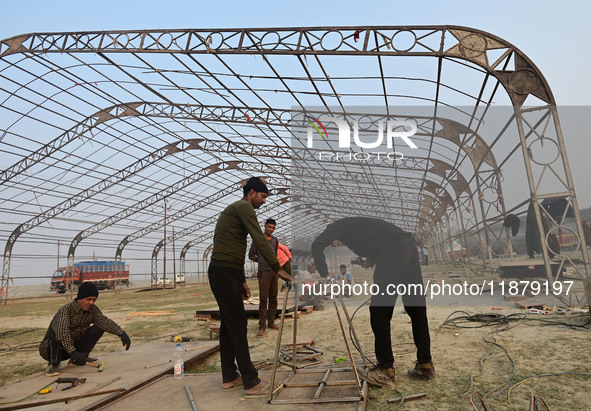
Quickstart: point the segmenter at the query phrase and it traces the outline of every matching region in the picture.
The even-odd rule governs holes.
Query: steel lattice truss
[[[466,246],[471,235],[485,248],[497,240],[512,245],[507,233],[490,227],[508,214],[526,211],[529,201],[563,196],[576,212],[576,232],[583,232],[552,91],[540,71],[518,48],[494,35],[466,27],[424,26],[418,27],[351,27],[135,31],[27,34],[0,41],[0,189],[1,237],[5,243],[2,286],[6,291],[12,271],[19,274],[50,273],[47,264],[58,240],[67,248],[68,263],[97,253],[102,257],[150,262],[150,273],[155,276],[160,249],[170,243],[179,243],[183,271],[189,248],[208,250],[217,216],[226,205],[240,197],[242,183],[251,175],[264,176],[276,194],[259,213],[260,219],[281,216],[276,235],[303,253],[311,240],[329,222],[347,215],[365,215],[386,219],[413,233],[437,254],[446,238],[457,237]],[[352,124],[359,120],[359,139],[373,142],[376,124],[388,125],[388,120],[409,121],[417,127],[411,140],[419,147],[413,150],[395,138],[390,151],[403,154],[397,157],[374,155],[372,150],[342,148],[336,141],[341,129],[327,118],[340,118]],[[507,178],[509,172],[513,184],[522,184],[521,197],[505,198],[503,188]],[[304,144],[320,128],[309,119],[323,120],[325,138]],[[537,146],[554,146],[556,156],[540,160]],[[585,247],[577,268],[585,277],[590,269]],[[535,208],[538,225],[545,217],[542,207]],[[163,238],[165,224],[175,228]],[[561,227],[564,221],[552,221],[552,227]]]

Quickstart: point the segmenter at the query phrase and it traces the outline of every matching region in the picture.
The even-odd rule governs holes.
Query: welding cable
[[[468,394],[472,391],[473,385],[474,380],[472,375],[470,375],[470,386],[467,392],[462,394],[463,393],[458,392],[458,395],[462,401],[461,408],[460,406],[460,411],[463,411],[466,404],[466,402],[464,396],[464,395]],[[472,397],[470,397],[470,399],[474,408],[475,408],[475,405],[473,404]]]
[[[521,313],[517,313],[506,315],[488,313],[484,314],[470,314],[464,311],[459,310],[451,313],[438,328],[448,327],[463,328],[482,328],[490,326],[499,326],[506,325],[513,321],[524,319],[525,315]],[[467,314],[464,316],[451,317],[459,313]],[[464,324],[475,324],[473,325],[462,325]]]
[[[4,348],[0,348],[0,353],[7,353],[13,350],[12,345],[11,347],[8,343],[0,342],[0,344],[5,345],[9,348],[8,349]]]
[[[535,321],[544,323],[546,325],[560,325],[568,327],[572,329],[577,330],[591,331],[588,327],[591,323],[591,320],[581,325],[569,323],[561,321],[550,320],[548,319],[542,318],[537,314],[534,315],[525,317],[524,320],[529,321]]]
[[[493,344],[493,347],[496,346],[502,349],[507,357],[512,363],[512,369],[511,374],[504,383],[496,387],[492,390],[488,392],[484,395],[484,401],[493,393],[502,389],[514,378],[516,371],[516,365],[515,361],[511,356],[506,348],[497,342],[492,332],[490,336],[491,336],[494,341],[488,341],[484,336],[483,339],[484,341]],[[490,406],[495,409],[492,403],[492,397],[489,401]]]
[[[404,402],[405,398],[405,396],[402,392],[395,388],[392,388],[393,391],[397,392],[400,396],[400,400],[396,407],[393,409],[394,411],[399,410],[402,406]]]
[[[2,344],[8,346],[8,349],[4,348],[0,348],[0,354],[4,354],[13,351],[18,351],[16,350],[25,351],[36,351],[41,342],[42,341],[38,341],[36,342],[24,343],[14,346],[12,346],[7,343],[1,342],[0,344]]]
[[[462,404],[461,409],[462,411],[464,409],[465,403],[464,395],[470,394],[469,398],[472,406],[476,411],[479,411],[474,401],[474,393],[471,393],[474,385],[474,376],[470,375],[470,386],[468,390],[463,394],[458,393],[462,400]],[[482,357],[480,358],[479,363],[479,373],[476,377],[482,376],[484,372],[484,362],[487,357],[491,355],[493,351],[495,346],[491,344],[489,351]]]
[[[505,315],[488,313],[482,314],[470,314],[464,311],[453,311],[444,321],[439,328],[447,327],[466,328],[482,328],[487,326],[502,325],[506,325],[513,321],[534,321],[543,323],[543,325],[559,325],[571,328],[577,330],[591,331],[588,327],[591,323],[591,320],[581,325],[560,321],[550,320],[542,318],[538,318],[538,316],[529,316],[524,313],[516,313]],[[451,317],[459,313],[467,314],[464,316]],[[504,327],[503,331],[507,330],[514,327]],[[463,325],[466,324],[475,324],[477,325]]]
[[[353,332],[353,319],[357,312],[371,300],[371,297],[370,297],[358,306],[352,314],[348,323],[349,325],[349,334],[351,341],[353,345],[360,354],[360,356],[362,352],[360,348],[360,344],[357,338],[354,337]],[[366,361],[374,366],[378,365],[374,363],[369,357],[365,356],[364,356]]]
[[[474,394],[476,393],[471,393],[472,389],[474,386],[474,376],[470,374],[470,388],[463,394],[458,394],[462,400],[462,407],[459,409],[463,410],[465,404],[464,395],[470,394],[470,404],[472,404],[472,408],[477,411],[479,409],[474,402]],[[476,377],[481,377],[484,372],[484,362],[492,353],[496,345],[491,344],[490,348],[487,353],[482,356],[478,362],[478,367],[480,371]],[[487,341],[483,336],[482,338],[484,341],[490,343],[490,341]]]
[[[510,395],[512,390],[517,386],[526,381],[539,377],[547,377],[565,375],[578,375],[591,377],[591,374],[586,373],[561,372],[563,373],[542,374],[529,376],[520,380],[508,387],[506,387],[504,391],[508,389],[507,395],[507,399],[509,403],[514,410],[519,411],[511,402]]]
[[[49,387],[55,383],[57,383],[57,379],[38,390],[29,395],[17,400],[2,402],[0,402],[0,405],[8,404],[12,404],[20,402],[32,397],[37,394],[41,391]]]
[[[462,394],[458,393],[458,394],[462,400],[461,410],[463,410],[465,405],[465,401],[464,396],[470,393],[470,402],[474,410],[478,411],[479,407],[475,403],[474,399],[474,395],[477,394],[482,403],[491,393],[503,388],[515,375],[515,362],[504,347],[497,342],[492,332],[490,335],[494,341],[490,341],[483,337],[483,340],[487,343],[491,344],[490,348],[486,354],[479,360],[479,368],[480,372],[476,377],[482,376],[484,372],[484,362],[492,353],[495,347],[497,346],[505,351],[506,356],[509,358],[513,365],[512,375],[508,379],[507,381],[498,387],[487,393],[482,397],[478,392],[471,393],[473,387],[474,381],[474,376],[470,375],[470,387],[466,393]],[[489,401],[490,406],[495,409],[492,403]]]

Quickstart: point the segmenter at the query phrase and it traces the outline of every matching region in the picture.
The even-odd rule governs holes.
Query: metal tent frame
[[[487,249],[481,264],[494,266],[491,243],[503,240],[511,250],[511,237],[494,227],[510,213],[522,213],[532,201],[538,226],[546,219],[554,231],[562,229],[566,217],[550,219],[539,204],[545,198],[564,198],[574,211],[574,232],[582,239],[583,231],[554,96],[542,73],[529,58],[514,45],[490,33],[459,26],[299,27],[295,28],[156,30],[24,34],[0,41],[0,151],[5,169],[0,171],[1,225],[5,246],[1,287],[6,302],[13,265],[22,273],[31,262],[49,259],[51,245],[60,240],[70,244],[68,263],[72,265],[76,254],[87,256],[97,249],[120,260],[123,250],[138,261],[151,261],[151,276],[156,277],[158,252],[168,241],[183,241],[182,271],[188,249],[202,243],[207,248],[217,214],[232,200],[240,182],[252,175],[266,176],[279,194],[262,213],[283,216],[289,223],[278,226],[278,235],[290,236],[293,248],[304,249],[326,223],[345,215],[360,213],[359,207],[331,207],[336,203],[360,202],[365,215],[383,217],[409,231],[435,251],[448,238],[459,237],[466,248],[471,235]],[[420,147],[420,155],[347,162],[346,152],[327,140],[322,147],[343,156],[316,158],[318,147],[294,147],[294,139],[310,127],[298,119],[307,114],[344,117],[366,116],[372,125],[381,118],[411,119],[418,129],[413,139]],[[580,260],[561,253],[559,259],[587,280],[591,269],[584,241],[579,241]],[[528,187],[522,198],[504,198],[503,171],[516,169],[510,176]],[[162,239],[162,205],[167,200],[172,209],[165,222],[177,224],[175,235]],[[547,245],[542,249],[548,280],[553,280]],[[540,158],[540,147],[553,148],[554,156]],[[505,118],[495,117],[497,105],[507,108]],[[338,132],[335,123],[326,124],[331,136]],[[383,107],[381,115],[365,108]]]

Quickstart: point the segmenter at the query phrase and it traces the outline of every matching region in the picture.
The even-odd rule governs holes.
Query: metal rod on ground
[[[172,362],[172,360],[168,360],[168,361],[160,363],[150,365],[146,365],[145,368],[146,369],[152,368],[158,366],[167,364]]]
[[[355,340],[355,345],[360,354],[361,357],[363,362],[364,367],[369,368],[364,354],[363,353],[361,346],[358,339],[350,317],[346,308],[342,295],[339,294],[338,297],[340,301],[342,307],[354,340]],[[353,366],[355,366],[354,363]]]
[[[424,393],[417,393],[419,394],[406,395],[403,397],[399,397],[386,400],[388,404],[401,402],[401,401],[405,402],[414,400],[422,398],[426,396],[428,394]]]
[[[318,385],[318,387],[313,397],[313,399],[318,399],[321,394],[323,389],[326,384],[328,378],[331,371],[330,367],[329,369],[327,369],[323,377],[323,378]]]
[[[185,389],[191,405],[193,411],[198,411],[190,389],[186,383],[185,385]]]
[[[282,308],[277,340],[275,350],[273,365],[270,383],[269,398],[269,403],[272,399],[273,393],[273,389],[276,376],[277,366],[279,359],[279,354],[284,324],[285,314],[286,310],[289,291],[289,284],[285,288],[283,305]]]
[[[340,327],[343,335],[344,340],[347,350],[350,362],[351,362],[353,371],[359,392],[361,398],[363,398],[363,392],[360,379],[356,368],[354,359],[352,355],[345,331],[343,325],[339,310],[337,305],[336,300],[333,299],[333,301],[339,322]]]
[[[117,388],[119,389],[114,389],[83,394],[55,399],[48,400],[22,404],[12,404],[8,407],[2,409],[12,410],[30,408],[45,405],[63,402],[66,402],[89,397],[107,394],[126,391],[126,388]]]

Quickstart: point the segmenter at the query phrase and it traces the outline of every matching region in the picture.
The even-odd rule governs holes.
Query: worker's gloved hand
[[[73,364],[77,365],[82,366],[86,365],[88,355],[84,353],[76,351],[74,351],[70,354]]]
[[[126,333],[127,332],[122,332],[124,333],[120,336],[123,346],[126,346],[126,350],[129,350],[131,343],[131,341],[129,337]]]

